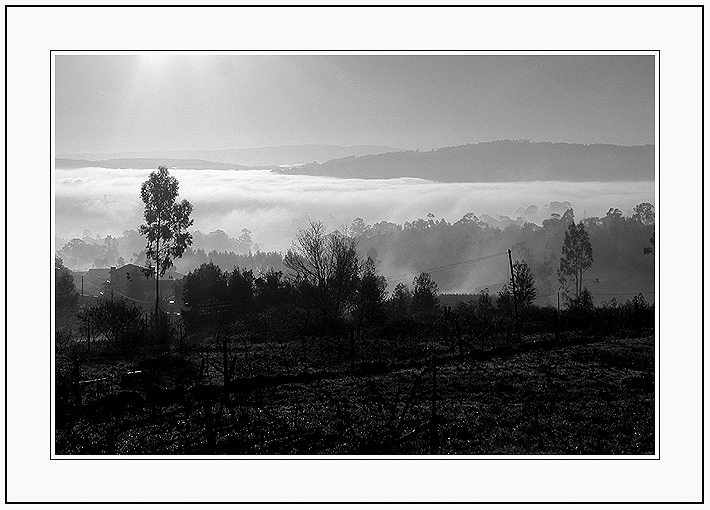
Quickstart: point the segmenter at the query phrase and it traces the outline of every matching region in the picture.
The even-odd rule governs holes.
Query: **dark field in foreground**
[[[158,389],[139,386],[93,400],[86,396],[82,411],[69,418],[57,415],[56,454],[334,454],[338,455],[455,454],[484,455],[518,454],[645,455],[654,454],[654,339],[648,338],[578,338],[563,346],[548,342],[518,350],[494,349],[464,358],[448,355],[434,343],[428,347],[438,358],[436,371],[424,361],[409,364],[361,363],[353,366],[313,368],[269,377],[251,377],[237,373],[227,397],[219,384],[200,384],[187,389]]]

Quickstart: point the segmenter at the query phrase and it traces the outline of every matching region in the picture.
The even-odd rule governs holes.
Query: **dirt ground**
[[[236,354],[235,377],[228,399],[220,388],[221,376],[214,367],[209,378],[187,395],[168,393],[171,397],[157,403],[142,391],[121,393],[129,396],[137,394],[135,405],[111,409],[106,413],[83,413],[79,418],[57,427],[57,454],[70,454],[327,454],[347,455],[448,454],[489,455],[524,454],[606,455],[611,454],[645,455],[654,453],[654,339],[650,338],[596,339],[563,346],[541,346],[517,352],[507,351],[475,359],[452,356],[448,346],[426,341],[409,348],[410,363],[350,362],[339,347],[329,346],[332,363],[313,364],[326,347],[313,344],[310,352],[300,353],[300,344],[244,346],[244,352]],[[194,372],[198,362],[194,360],[161,368],[168,373]],[[290,358],[289,353],[302,359],[303,365],[289,363],[289,370],[274,366],[269,370],[262,364]],[[434,382],[434,370],[424,361],[431,355],[440,355]],[[373,360],[390,347],[371,344]],[[94,364],[89,372],[103,374],[116,369]],[[138,365],[122,362],[119,369],[126,371]],[[159,380],[165,388],[171,385],[166,374]],[[271,351],[272,356],[259,355],[258,349]]]

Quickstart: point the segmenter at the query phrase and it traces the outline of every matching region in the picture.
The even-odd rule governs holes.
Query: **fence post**
[[[439,447],[438,428],[437,403],[437,359],[433,357],[432,362],[432,410],[430,422],[430,449],[429,453],[432,455],[438,454]]]
[[[201,363],[198,378],[199,382],[202,383],[204,379],[205,375],[206,357],[202,356]]]

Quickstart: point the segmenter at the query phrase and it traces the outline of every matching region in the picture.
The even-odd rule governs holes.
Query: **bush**
[[[135,350],[146,343],[148,330],[147,316],[141,308],[123,299],[110,299],[100,299],[94,306],[88,308],[77,315],[85,331],[89,327],[92,337],[98,337],[103,340],[106,348],[110,350],[123,352]]]

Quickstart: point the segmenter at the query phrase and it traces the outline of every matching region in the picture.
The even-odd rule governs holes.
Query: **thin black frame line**
[[[528,460],[539,461],[543,460],[554,461],[582,460],[589,461],[601,460],[630,461],[660,461],[660,418],[661,414],[660,403],[660,330],[659,333],[659,361],[658,365],[659,379],[659,384],[654,397],[658,399],[658,418],[659,438],[656,451],[650,458],[620,458],[612,456],[591,459],[582,457],[562,458],[551,455],[541,455],[535,458],[519,458],[515,459],[505,458],[477,458],[446,457],[442,458],[423,455],[418,458],[398,458],[394,457],[380,458],[330,458],[326,455],[321,458],[301,458],[288,456],[284,458],[278,457],[278,460],[317,461],[355,461],[359,460],[378,461],[456,460],[460,461],[511,460],[523,461]],[[49,457],[50,461],[108,461],[121,460],[134,461],[146,460],[213,461],[253,460],[258,461],[277,460],[271,457],[249,458],[233,458],[239,456],[231,456],[227,458],[181,458],[181,456],[174,457],[128,458],[117,456],[113,458],[86,458],[78,456],[57,458],[52,456],[51,439],[50,435],[50,442]],[[659,91],[658,96],[658,118],[659,140],[658,145],[659,159],[658,163],[659,171],[659,208],[660,206],[660,54],[660,50],[606,50],[606,52],[631,52],[656,53],[658,60]],[[50,53],[50,97],[51,95],[51,82],[52,78],[51,65],[53,53],[67,50],[58,50],[52,49]],[[53,433],[52,428],[51,418],[54,411],[51,404],[51,392],[50,394],[50,433]],[[122,50],[88,50],[88,52],[120,51]],[[50,99],[50,134],[52,130],[51,113],[51,96]],[[50,181],[51,177],[51,134],[50,136]],[[523,50],[499,50],[509,53]],[[433,51],[431,50],[405,50],[410,52],[423,51]],[[50,366],[52,345],[50,336]],[[516,457],[516,455],[509,454],[501,457]],[[660,251],[659,253],[659,280],[660,278]],[[50,236],[51,234],[51,210],[50,212]],[[660,329],[660,306],[659,308],[659,331]],[[456,50],[461,52],[476,50]],[[528,50],[531,52],[548,50]],[[444,50],[432,50],[437,53]],[[568,50],[552,50],[562,52]],[[254,50],[258,51],[271,51],[269,50]],[[51,389],[51,376],[50,378],[50,393]],[[163,51],[175,51],[173,50],[159,50]],[[196,50],[202,52],[207,50]]]
[[[8,435],[7,431],[8,427],[8,406],[7,408],[8,394],[7,390],[8,384],[7,365],[8,343],[8,328],[7,324],[8,310],[7,300],[8,294],[7,278],[8,270],[8,259],[7,242],[8,222],[7,218],[8,214],[7,198],[8,176],[8,150],[8,137],[7,133],[8,121],[7,109],[8,101],[8,94],[7,89],[8,83],[7,74],[8,66],[7,62],[8,52],[8,7],[5,6],[5,61],[4,65],[5,75],[4,83],[5,85],[4,103],[5,111],[5,129],[4,142],[5,154],[4,158],[5,166],[5,223],[5,314],[5,416],[5,502],[7,505],[8,483],[8,457],[7,453]]]
[[[367,505],[375,504],[400,505],[523,505],[619,505],[623,504],[636,505],[675,505],[682,504],[687,505],[700,503],[685,501],[652,502],[642,501],[617,501],[599,502],[587,501],[583,502],[549,501],[530,502],[508,501],[471,502],[465,501],[458,502],[446,501],[441,502],[399,501],[395,502],[389,501],[350,501],[346,502],[336,501],[299,501],[293,502],[285,501],[226,501],[186,502],[182,501],[176,502],[137,501],[123,502],[114,501],[108,502],[98,502],[82,501],[68,502],[25,501],[21,502],[9,502],[13,504],[46,505],[50,504],[73,505],[132,505],[137,504],[144,505],[148,504],[167,505],[282,505]]]
[[[5,12],[5,142],[5,234],[6,238],[5,253],[5,271],[7,276],[7,140],[7,56],[8,50],[7,39],[7,21],[8,7],[41,7],[39,6],[15,5],[5,5]],[[702,140],[704,140],[704,5],[655,5],[646,7],[700,7],[702,12],[701,18],[702,28],[701,66],[702,72],[701,80],[703,87],[701,91],[701,102],[703,106],[701,113],[701,124]],[[5,348],[5,384],[5,442],[7,446],[7,336],[8,328],[6,319],[5,326],[6,341]],[[704,280],[701,280],[701,287],[702,291],[701,300],[703,308],[701,312],[701,330],[704,336]],[[704,218],[701,218],[703,229],[701,236],[703,243],[701,250],[702,255],[701,264],[701,273],[704,278]],[[701,390],[703,397],[701,402],[702,408],[702,442],[704,446],[704,385]],[[701,181],[704,187],[704,147],[701,147]],[[5,501],[7,504],[7,469],[8,461],[6,448],[5,457]],[[660,201],[660,107],[659,109],[659,203]],[[701,375],[704,384],[704,345],[701,341],[701,347],[703,354],[701,360],[703,371]],[[7,320],[7,278],[5,284],[5,312]],[[701,186],[701,206],[704,214],[704,188]],[[702,452],[702,480],[704,480],[704,447]],[[660,385],[660,337],[659,339],[659,387]],[[659,252],[659,281],[660,279],[660,243],[657,243]],[[704,485],[702,489],[702,502],[704,502]],[[658,234],[660,240],[660,222],[658,223]],[[660,105],[660,78],[659,80],[659,107]],[[660,328],[660,302],[659,304],[659,330]],[[659,447],[660,445],[660,423],[659,425]],[[52,5],[48,7],[60,7],[60,5]],[[660,73],[660,53],[659,55],[659,75]],[[639,4],[632,7],[644,7]],[[659,400],[659,415],[660,413],[660,398]],[[118,7],[132,7],[123,5]],[[660,280],[659,282],[659,296],[660,294]],[[87,7],[99,7],[97,6],[83,6]]]
[[[702,433],[701,438],[701,503],[704,504],[705,488],[704,482],[705,478],[705,404],[704,394],[705,382],[705,366],[704,361],[705,357],[704,340],[704,305],[705,301],[704,284],[705,267],[704,264],[705,257],[704,228],[704,172],[705,152],[704,139],[705,141],[704,106],[705,92],[704,66],[704,3],[701,7],[701,429]],[[659,184],[659,197],[660,195],[660,182]],[[660,413],[660,401],[659,403],[659,415]],[[660,352],[659,354],[659,365],[660,363]]]
[[[51,292],[51,280],[52,274],[50,274],[50,361],[50,376],[49,380],[50,390],[50,397],[49,401],[50,411],[50,427],[52,429],[55,404],[53,406],[52,396],[55,395],[52,378],[55,371],[56,359],[52,363],[53,349],[52,340],[56,330],[56,301]],[[50,201],[50,252],[52,244],[52,211],[53,205],[52,201],[53,197],[52,186],[52,166],[53,162],[52,153],[52,139],[54,120],[53,112],[52,89],[52,82],[53,78],[52,69],[52,55],[50,50],[49,62],[50,66],[49,87],[49,95],[50,117],[49,145],[50,149],[49,154],[50,161],[49,166],[50,181],[49,185],[50,195],[49,197]],[[51,459],[52,445],[53,441],[56,441],[56,417],[55,415],[54,426],[55,431],[49,438],[50,442],[49,449]],[[53,308],[55,309],[55,324],[54,330],[52,330],[51,315]],[[50,253],[51,258],[55,253]],[[55,280],[55,288],[56,286],[56,278]]]
[[[661,460],[661,253],[659,249],[658,254],[658,298],[656,301],[656,312],[658,315],[658,388],[656,388],[656,397],[658,401],[658,460]],[[658,55],[658,107],[656,110],[658,113],[658,203],[656,208],[658,212],[658,219],[655,224],[660,225],[661,209],[661,53],[659,50]],[[660,231],[658,244],[654,238],[653,242],[660,247]]]
[[[42,8],[50,7],[55,8],[100,8],[104,7],[113,8],[125,7],[130,8],[148,7],[153,8],[159,7],[184,8],[284,8],[337,8],[341,7],[352,8],[376,8],[383,7],[390,8],[394,7],[405,8],[519,8],[611,8],[619,7],[624,8],[640,7],[651,8],[677,8],[702,7],[703,4],[570,4],[553,5],[549,4],[508,4],[504,5],[496,4],[419,4],[413,5],[391,4],[326,4],[322,5],[306,4],[273,4],[269,5],[259,4],[228,5],[220,4],[180,4],[176,5],[154,4],[108,4],[104,5],[98,4],[83,5],[75,4],[49,4],[33,5],[11,4],[5,7]]]
[[[384,55],[391,56],[397,56],[410,53],[414,56],[420,55],[424,52],[433,54],[438,53],[464,53],[468,55],[473,52],[486,52],[478,56],[504,56],[492,54],[509,52],[522,53],[532,53],[541,52],[540,57],[545,55],[541,53],[564,53],[574,57],[576,53],[589,53],[593,54],[618,52],[623,53],[640,53],[647,54],[661,52],[656,49],[604,49],[556,50],[524,49],[502,49],[480,50],[448,49],[426,50],[427,49],[408,50],[358,49],[336,50],[305,49],[206,49],[194,50],[180,49],[176,50],[170,49],[104,49],[100,50],[90,49],[53,49],[49,52],[80,52],[78,56],[82,54],[97,53],[109,56],[130,56],[134,54],[145,53],[172,52],[176,53],[183,52],[197,53],[258,52],[288,53],[297,52],[308,52],[312,53],[321,52],[317,55],[327,56],[351,53],[357,54],[372,53],[374,54],[362,56],[379,56],[373,53],[393,52]],[[120,54],[112,55],[111,52],[128,52],[124,55]],[[223,56],[241,56],[227,54]],[[242,56],[250,56],[246,54]]]

